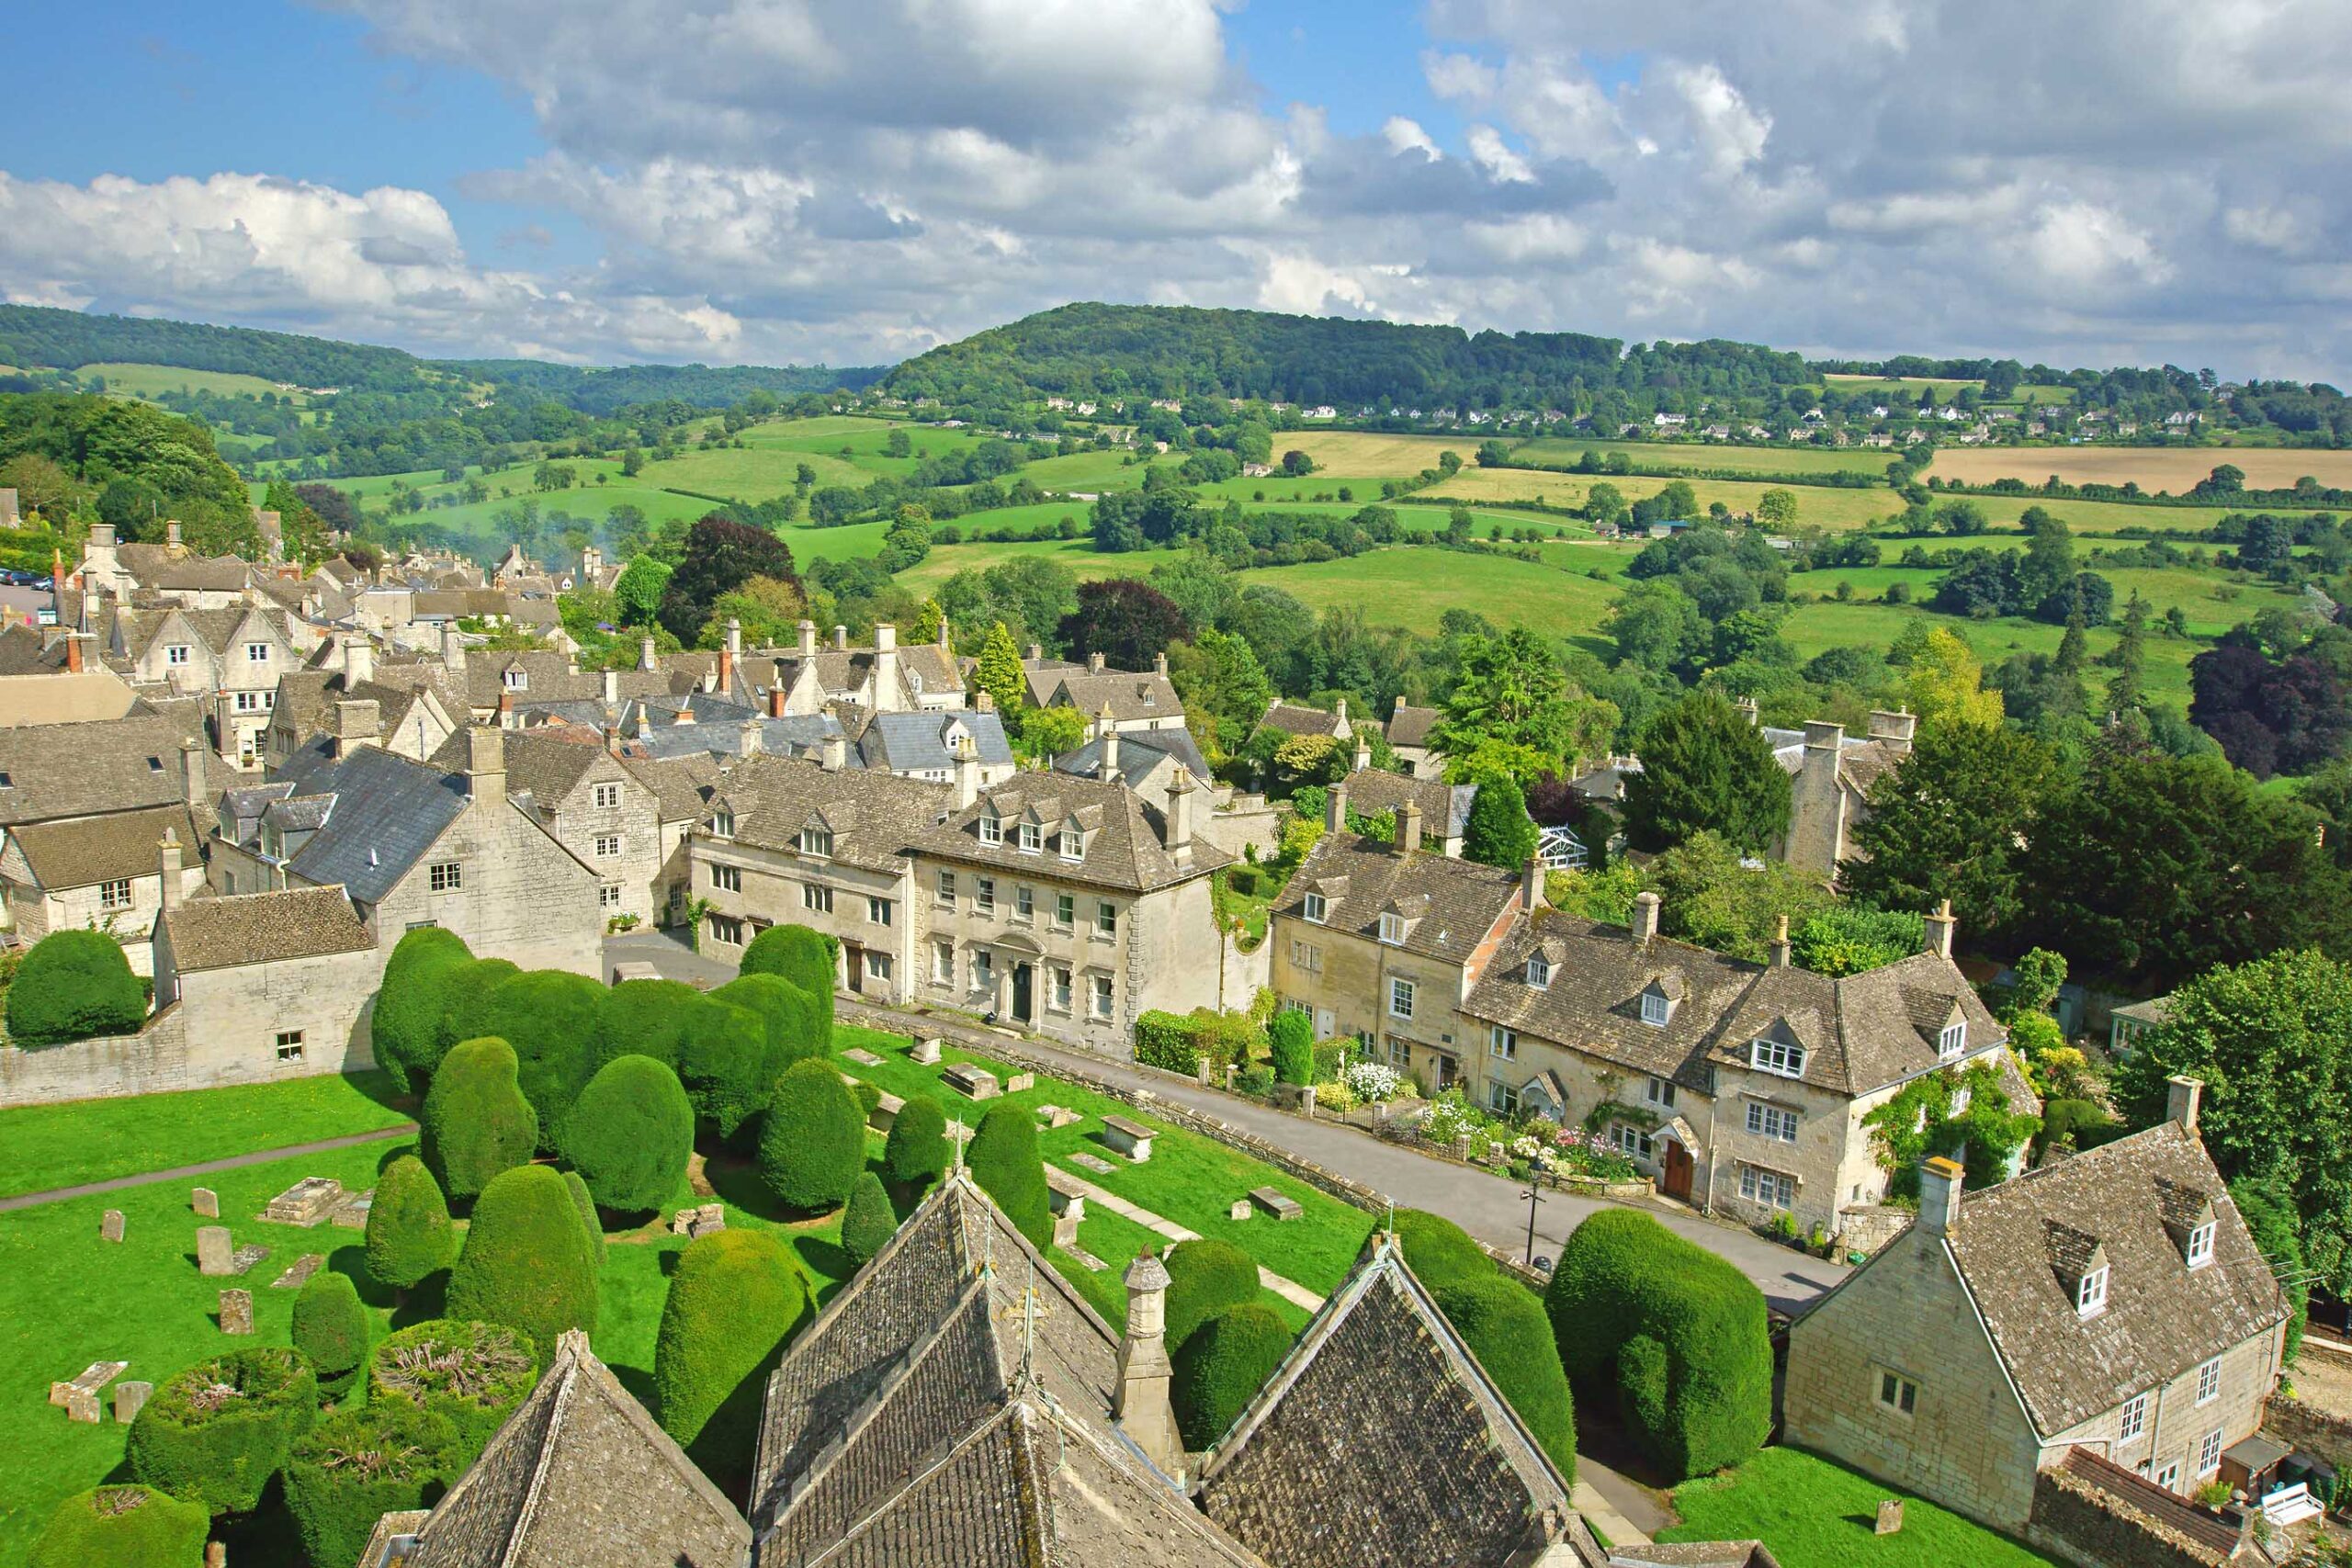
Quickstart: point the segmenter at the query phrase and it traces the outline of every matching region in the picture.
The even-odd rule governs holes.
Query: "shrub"
[[[309,1359],[322,1396],[339,1401],[357,1380],[368,1356],[368,1321],[353,1281],[343,1273],[321,1269],[301,1287],[292,1309],[291,1339],[293,1347]]]
[[[159,1386],[134,1420],[126,1450],[134,1480],[217,1513],[243,1513],[254,1507],[271,1478],[283,1467],[293,1441],[308,1430],[317,1413],[317,1382],[305,1358],[288,1348],[258,1347],[237,1350],[189,1367]]]
[[[880,1103],[883,1093],[877,1087],[863,1079],[850,1079],[849,1086],[851,1092],[859,1108],[862,1117],[870,1127],[873,1115]]]
[[[1497,1387],[1565,1477],[1573,1483],[1576,1462],[1573,1404],[1568,1382],[1539,1296],[1535,1292],[1490,1267],[1487,1278],[1461,1280],[1431,1292],[1439,1307],[1469,1347]]]
[[[823,1007],[803,987],[777,974],[748,972],[708,993],[712,998],[750,1010],[760,1018],[765,1035],[764,1081],[771,1082],[796,1061],[831,1055],[831,1019],[830,994]]]
[[[485,1038],[467,1041],[450,1051],[435,1075],[420,1113],[419,1154],[446,1193],[460,1199],[477,1196],[499,1173],[528,1162],[538,1140],[537,1113],[520,1090],[516,1054],[503,1039]]]
[[[847,1202],[842,1232],[842,1246],[860,1269],[892,1238],[899,1222],[889,1196],[879,1176],[865,1170],[857,1178]]]
[[[1188,1450],[1207,1450],[1232,1424],[1289,1350],[1293,1335],[1272,1308],[1253,1300],[1227,1307],[1203,1322],[1174,1353],[1170,1394],[1184,1444]]]
[[[498,1032],[488,1025],[491,996],[499,987],[521,973],[519,967],[506,959],[477,959],[458,964],[441,976],[437,988],[440,1010],[435,1027],[437,1049],[443,1055],[461,1042]]]
[[[885,1143],[884,1166],[888,1181],[909,1191],[926,1188],[944,1172],[952,1157],[945,1134],[946,1116],[941,1102],[930,1094],[909,1095],[888,1131]]]
[[[586,1232],[560,1174],[548,1166],[523,1166],[494,1177],[481,1193],[462,1251],[450,1275],[447,1308],[453,1317],[507,1325],[527,1336],[539,1357],[548,1356],[563,1329],[594,1330],[597,1315],[596,1269]]]
[[[991,1197],[1021,1234],[1042,1253],[1051,1246],[1053,1224],[1050,1201],[1031,1112],[1025,1108],[1000,1100],[986,1111],[967,1147],[967,1161],[976,1181]]]
[[[821,1049],[830,1053],[833,1021],[833,995],[837,967],[838,944],[835,938],[799,925],[775,925],[758,934],[745,949],[740,966],[741,975],[775,975],[796,986],[812,1000],[815,1039],[822,1043]]]
[[[678,1070],[690,1016],[704,994],[684,982],[665,979],[628,980],[610,988],[605,1001],[595,1060],[599,1066],[622,1055],[638,1055],[650,1057]]]
[[[660,1320],[653,1371],[661,1425],[716,1476],[726,1467],[749,1463],[766,1378],[808,1303],[807,1284],[785,1244],[772,1232],[732,1229],[695,1239],[681,1252]]]
[[[311,1562],[322,1565],[357,1562],[379,1517],[386,1512],[425,1507],[467,1464],[456,1429],[447,1418],[404,1400],[391,1399],[353,1407],[325,1418],[293,1447],[285,1473],[285,1496]]]
[[[537,1362],[528,1339],[511,1327],[496,1324],[431,1318],[393,1333],[376,1346],[369,1361],[368,1401],[370,1406],[403,1401],[445,1418],[457,1433],[463,1461],[469,1463],[537,1383]]]
[[[1134,1026],[1134,1054],[1136,1063],[1192,1077],[1197,1075],[1200,1055],[1190,1021],[1182,1016],[1160,1010],[1148,1010],[1136,1017]]]
[[[568,1169],[562,1172],[568,1192],[580,1217],[590,1244],[592,1258],[596,1268],[600,1270],[605,1258],[606,1240],[594,1199],[586,1183],[577,1170]]]
[[[573,1103],[560,1136],[561,1150],[598,1205],[618,1213],[643,1213],[662,1209],[675,1196],[685,1176],[694,1136],[695,1113],[673,1070],[653,1058],[632,1055],[616,1057],[597,1071]]]
[[[145,995],[138,977],[132,974],[120,943],[106,932],[86,929],[56,931],[40,940],[25,955],[6,994],[6,1017],[14,1043],[30,1049],[137,1031],[146,1015]]]
[[[797,1062],[777,1080],[759,1144],[759,1166],[765,1187],[786,1206],[805,1213],[821,1212],[842,1205],[865,1165],[865,1128],[855,1102],[837,1070],[824,1060]]]
[[[454,1237],[446,1200],[430,1169],[413,1155],[404,1154],[391,1161],[379,1176],[367,1224],[365,1255],[369,1277],[384,1287],[404,1292],[449,1265],[454,1256]]]
[[[764,1025],[757,1014],[747,1009],[700,997],[688,1015],[680,1048],[679,1075],[698,1117],[711,1124],[722,1137],[732,1135],[746,1121],[767,1107],[776,1080],[761,1076],[766,1055]]]
[[[205,1507],[141,1485],[106,1485],[73,1495],[62,1503],[29,1551],[28,1568],[200,1568],[211,1518]]]
[[[505,1039],[517,1054],[520,1089],[538,1116],[540,1150],[551,1153],[565,1115],[593,1073],[594,1051],[602,1032],[602,1010],[606,987],[589,976],[559,970],[534,970],[514,975],[491,990],[479,1032]]]
[[[1314,1045],[1312,1019],[1306,1012],[1288,1008],[1275,1015],[1268,1028],[1271,1058],[1278,1080],[1285,1084],[1304,1086],[1312,1082],[1314,1077]]]
[[[1404,1209],[1394,1213],[1393,1228],[1408,1265],[1419,1281],[1432,1292],[1452,1285],[1474,1283],[1499,1276],[1497,1264],[1465,1231],[1453,1222],[1425,1211]]]
[[[1584,1221],[1565,1246],[1544,1301],[1565,1368],[1584,1397],[1614,1400],[1643,1448],[1677,1480],[1737,1464],[1759,1448],[1770,1427],[1771,1361],[1765,1303],[1759,1291],[1732,1265],[1635,1211],[1610,1209]]]
[[[471,961],[471,953],[458,935],[436,925],[406,931],[388,960],[371,1017],[371,1036],[377,1059],[404,1090],[421,1087],[436,1068],[445,1049],[439,1036],[443,983],[449,974]]]
[[[1165,1304],[1166,1338],[1171,1352],[1182,1346],[1199,1325],[1227,1308],[1260,1300],[1261,1285],[1256,1262],[1233,1244],[1204,1238],[1177,1244],[1163,1259],[1171,1279]]]

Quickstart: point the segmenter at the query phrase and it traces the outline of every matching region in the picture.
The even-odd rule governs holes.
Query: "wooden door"
[[[1692,1190],[1695,1162],[1690,1154],[1679,1140],[1669,1138],[1662,1140],[1662,1173],[1659,1190],[1666,1195],[1678,1201],[1690,1201]]]

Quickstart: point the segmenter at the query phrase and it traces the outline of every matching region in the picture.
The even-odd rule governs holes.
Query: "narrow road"
[[[412,1122],[378,1130],[298,1145],[261,1150],[200,1163],[0,1199],[0,1213],[165,1181],[193,1178],[280,1160],[385,1141],[414,1134],[418,1127]]]

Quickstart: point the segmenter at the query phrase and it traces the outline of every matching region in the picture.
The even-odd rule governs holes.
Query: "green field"
[[[1634,467],[1666,466],[1773,473],[1824,473],[1850,472],[1880,477],[1894,456],[1890,451],[1865,447],[1757,446],[1703,441],[1651,442],[1544,437],[1517,445],[1511,453],[1515,462],[1544,466],[1565,466],[1577,462],[1585,452],[1624,453]]]
[[[1863,389],[1877,391],[1888,399],[1891,409],[1895,400],[1915,403],[1922,391],[1932,389],[1939,400],[1950,400],[1964,389],[1973,388],[1983,390],[1984,381],[1976,379],[1916,378],[1898,378],[1850,373],[1825,373],[1823,379],[1826,385],[1847,393]]]
[[[1662,1542],[1759,1539],[1785,1568],[2055,1568],[2051,1560],[1953,1513],[1803,1450],[1770,1447],[1724,1476],[1689,1482],[1674,1490],[1673,1504],[1682,1522],[1657,1534]],[[1905,1499],[1905,1522],[1899,1533],[1875,1534],[1876,1506],[1889,1495]]]
[[[74,374],[85,380],[92,377],[104,377],[108,393],[152,400],[164,392],[208,392],[225,397],[257,396],[266,393],[293,398],[299,403],[308,403],[308,395],[283,388],[260,377],[138,363],[96,363],[80,367]]]

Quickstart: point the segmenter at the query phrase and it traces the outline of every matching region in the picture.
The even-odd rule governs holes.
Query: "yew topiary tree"
[[[790,982],[809,998],[814,1010],[809,1025],[819,1053],[831,1052],[834,991],[838,968],[838,940],[805,926],[778,924],[759,933],[745,949],[739,971],[744,976],[773,975]]]
[[[783,974],[750,971],[708,993],[713,999],[746,1009],[760,1017],[764,1033],[766,1072],[770,1082],[796,1061],[831,1054],[831,998],[828,992],[822,999]]]
[[[1702,831],[1714,831],[1743,851],[1760,852],[1770,845],[1788,825],[1792,798],[1790,777],[1777,763],[1770,741],[1718,692],[1694,691],[1653,718],[1637,745],[1643,769],[1627,779],[1623,818],[1627,835],[1635,848],[1654,852],[1671,848]]]
[[[351,1407],[326,1417],[293,1446],[285,1472],[285,1496],[311,1563],[335,1564],[356,1562],[383,1513],[424,1507],[433,1495],[462,1472],[469,1460],[449,1420],[405,1400],[389,1399]]]
[[[1163,1258],[1171,1280],[1165,1300],[1166,1342],[1171,1352],[1181,1348],[1202,1324],[1229,1307],[1258,1301],[1261,1288],[1255,1261],[1233,1244],[1204,1238],[1177,1244]]]
[[[473,1038],[497,1035],[497,1030],[489,1026],[492,997],[498,987],[521,973],[519,967],[505,958],[474,959],[453,966],[440,976],[436,989],[440,1008],[435,1030],[439,1052],[444,1055],[457,1044]]]
[[[376,1345],[369,1360],[368,1404],[373,1406],[401,1400],[446,1418],[458,1434],[462,1462],[468,1464],[537,1383],[537,1363],[528,1338],[505,1325],[431,1318],[397,1331]]]
[[[1522,867],[1538,848],[1539,829],[1528,812],[1524,794],[1519,783],[1508,774],[1498,774],[1479,782],[1464,828],[1463,852],[1465,859],[1509,869]]]
[[[339,1401],[358,1379],[368,1350],[368,1320],[353,1281],[343,1273],[322,1269],[311,1276],[299,1292],[292,1312],[291,1337],[293,1347],[309,1358],[322,1397]]]
[[[650,1213],[665,1206],[683,1186],[692,1148],[695,1113],[674,1072],[656,1059],[634,1055],[617,1057],[598,1070],[573,1103],[560,1136],[560,1150],[601,1208],[631,1214]]]
[[[1567,1481],[1573,1482],[1576,1465],[1573,1401],[1565,1370],[1540,1299],[1531,1290],[1490,1267],[1487,1278],[1456,1280],[1432,1292],[1436,1303],[1466,1343],[1498,1389]]]
[[[1001,1100],[987,1111],[971,1139],[966,1161],[976,1180],[1040,1253],[1051,1247],[1053,1227],[1049,1196],[1031,1112],[1026,1108]]]
[[[588,1237],[594,1264],[600,1270],[605,1258],[606,1240],[595,1201],[587,1185],[577,1170],[568,1168],[562,1173],[566,1188]]]
[[[598,1066],[626,1054],[648,1056],[678,1070],[690,1015],[704,995],[685,982],[664,979],[641,979],[623,982],[611,987],[605,999],[595,1058]]]
[[[449,1265],[455,1255],[454,1237],[446,1200],[430,1169],[413,1155],[404,1154],[390,1162],[379,1176],[366,1227],[365,1256],[369,1275],[378,1284],[402,1293]]]
[[[219,1514],[251,1512],[286,1460],[293,1442],[311,1427],[317,1412],[318,1386],[306,1358],[293,1348],[256,1347],[226,1353],[186,1369],[158,1387],[135,1417],[127,1445],[127,1458],[134,1480]]]
[[[120,943],[104,931],[69,929],[45,935],[27,953],[6,995],[6,1017],[14,1043],[30,1049],[138,1031],[146,1014],[145,995],[137,976],[132,974]]]
[[[480,1032],[507,1040],[518,1058],[520,1089],[537,1114],[540,1151],[552,1154],[566,1114],[594,1072],[595,1043],[601,1035],[605,987],[590,976],[557,970],[533,970],[512,976],[491,991]]]
[[[1199,1325],[1175,1353],[1170,1395],[1187,1450],[1206,1450],[1229,1427],[1290,1349],[1294,1337],[1272,1309],[1253,1300],[1227,1307]]]
[[[920,1093],[908,1096],[887,1134],[884,1154],[884,1172],[890,1182],[910,1195],[927,1188],[947,1169],[951,1155],[945,1133],[947,1117],[940,1101],[932,1095]]]
[[[447,1309],[452,1317],[506,1325],[525,1335],[542,1356],[550,1352],[562,1330],[577,1327],[593,1333],[598,1314],[596,1268],[591,1244],[562,1176],[550,1166],[524,1166],[498,1174],[484,1189],[476,1205],[466,1243],[448,1280]]]
[[[865,1167],[865,1124],[854,1099],[838,1071],[826,1061],[811,1059],[796,1064],[777,1080],[761,1134],[758,1156],[763,1182],[785,1206],[804,1213],[819,1213],[842,1205]]]
[[[809,1303],[806,1281],[786,1247],[772,1232],[731,1229],[695,1239],[680,1253],[659,1326],[654,1370],[660,1423],[716,1480],[744,1468],[751,1459],[766,1378]]]
[[[28,1568],[200,1568],[210,1526],[210,1515],[202,1505],[178,1500],[160,1491],[139,1485],[104,1485],[69,1497],[61,1504],[29,1551]]]
[[[845,1208],[841,1244],[860,1269],[892,1238],[899,1221],[880,1177],[869,1170],[859,1174]]]
[[[1313,1022],[1310,1015],[1300,1009],[1286,1009],[1276,1013],[1266,1028],[1272,1066],[1277,1079],[1283,1084],[1302,1086],[1313,1083],[1314,1063]]]
[[[476,1197],[499,1173],[528,1162],[538,1142],[537,1113],[520,1091],[516,1054],[503,1039],[485,1038],[467,1041],[450,1051],[435,1075],[420,1113],[419,1155],[446,1194],[462,1200]]]
[[[766,1055],[764,1021],[752,1010],[697,995],[686,1017],[679,1052],[679,1076],[697,1116],[723,1137],[730,1136],[767,1107],[776,1082],[775,1076],[762,1076]]]
[[[376,1058],[403,1089],[414,1090],[428,1082],[447,1048],[440,1036],[444,985],[448,976],[473,960],[464,940],[444,927],[427,926],[405,932],[389,958],[371,1016],[371,1036]]]
[[[1394,1213],[1393,1229],[1408,1268],[1423,1286],[1433,1292],[1450,1285],[1476,1282],[1498,1276],[1497,1264],[1460,1225],[1427,1211],[1399,1209]]]

